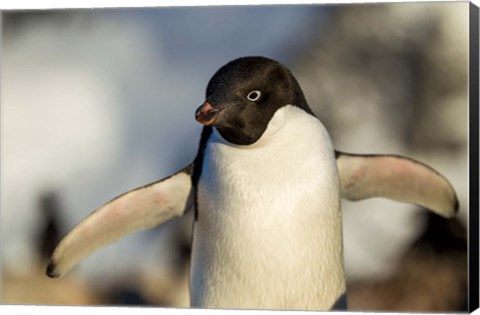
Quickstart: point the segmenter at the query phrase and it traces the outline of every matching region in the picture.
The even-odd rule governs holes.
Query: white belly
[[[318,119],[293,106],[286,106],[276,112],[264,134],[253,146],[235,146],[225,141],[215,130],[206,147],[203,170],[198,186],[197,195],[199,207],[198,216],[194,229],[191,276],[191,302],[193,307],[212,308],[222,308],[328,310],[345,290],[341,220],[339,205],[339,184],[334,153],[329,136]]]

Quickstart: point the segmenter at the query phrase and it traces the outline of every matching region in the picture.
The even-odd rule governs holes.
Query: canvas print
[[[468,310],[469,137],[469,2],[463,2],[178,7],[19,11],[2,12],[1,196],[2,304],[35,305],[108,305],[222,309],[458,312]]]

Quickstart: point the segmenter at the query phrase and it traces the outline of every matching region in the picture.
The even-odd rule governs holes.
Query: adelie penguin
[[[262,57],[245,57],[231,61],[219,69],[208,83],[205,102],[196,110],[195,119],[204,125],[197,154],[192,163],[167,178],[123,194],[93,212],[64,237],[53,253],[46,273],[51,277],[62,276],[80,260],[100,247],[113,242],[130,233],[155,227],[188,211],[194,211],[190,280],[191,306],[195,308],[326,310],[346,307],[345,295],[346,285],[344,270],[340,197],[352,200],[380,197],[418,204],[448,218],[454,216],[458,209],[456,194],[447,179],[428,166],[412,159],[391,155],[357,155],[335,151],[327,130],[311,110],[297,81],[288,69],[276,61]]]

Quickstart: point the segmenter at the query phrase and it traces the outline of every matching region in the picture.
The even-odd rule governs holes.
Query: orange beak
[[[206,102],[196,110],[195,117],[197,121],[207,126],[213,124],[217,117],[218,113],[221,110],[217,109],[214,109],[210,103]]]

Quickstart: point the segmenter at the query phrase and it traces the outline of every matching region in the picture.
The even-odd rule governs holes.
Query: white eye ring
[[[261,92],[257,90],[252,90],[254,91],[250,91],[247,95],[247,99],[250,101],[254,102],[260,99],[261,96]]]

